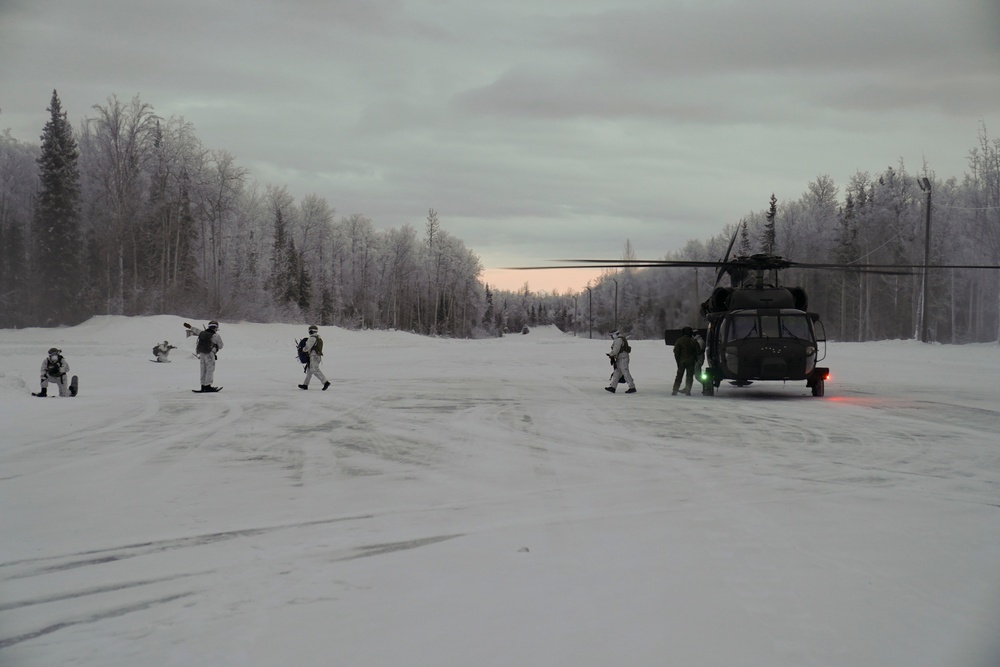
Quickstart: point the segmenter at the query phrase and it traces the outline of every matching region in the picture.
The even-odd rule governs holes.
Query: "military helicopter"
[[[791,262],[775,255],[758,254],[724,261],[719,270],[731,276],[731,287],[716,286],[707,300],[701,304],[701,312],[709,325],[702,331],[705,342],[705,366],[699,379],[705,395],[713,395],[724,379],[736,386],[746,386],[758,380],[795,381],[805,380],[813,396],[823,396],[830,369],[819,364],[826,356],[826,334],[818,313],[807,311],[808,301],[804,288],[780,286],[777,280],[778,270],[792,266]],[[665,342],[671,346],[679,337],[680,331],[667,329],[664,333]]]
[[[823,396],[830,368],[818,365],[826,356],[826,334],[818,313],[808,311],[807,294],[803,288],[781,286],[777,279],[778,271],[785,268],[810,266],[789,261],[774,255],[757,254],[715,262],[683,261],[640,262],[640,266],[718,267],[719,271],[715,287],[707,300],[700,305],[702,315],[707,321],[707,327],[696,330],[705,340],[705,365],[699,378],[703,394],[711,396],[725,379],[738,388],[757,381],[805,381],[814,396]],[[667,345],[673,345],[682,334],[683,329],[666,329],[663,338]],[[724,275],[729,275],[731,286],[719,286],[718,281]]]
[[[708,326],[697,330],[705,339],[705,365],[700,378],[703,395],[713,396],[724,380],[737,387],[744,387],[758,381],[804,381],[815,397],[825,396],[825,383],[830,377],[829,367],[819,365],[826,357],[826,334],[818,313],[809,311],[806,291],[800,287],[780,286],[777,273],[784,269],[818,269],[887,274],[909,274],[919,269],[956,268],[996,269],[1000,267],[975,265],[959,266],[895,265],[855,265],[795,262],[769,253],[729,258],[739,230],[737,227],[724,257],[719,261],[675,260],[616,260],[578,259],[562,260],[577,267],[600,268],[707,267],[719,269],[711,296],[699,306]],[[672,346],[682,334],[683,329],[668,329],[664,331],[665,344]],[[723,275],[729,275],[730,286],[719,286]],[[549,266],[524,268],[570,268]]]

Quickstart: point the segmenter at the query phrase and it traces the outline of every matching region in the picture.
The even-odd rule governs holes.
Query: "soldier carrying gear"
[[[304,383],[297,386],[301,389],[308,390],[310,381],[313,376],[317,377],[323,384],[322,390],[327,390],[331,384],[327,379],[319,367],[322,360],[323,352],[323,339],[318,335],[318,326],[312,325],[308,329],[309,336],[304,342],[301,349],[304,353],[308,355],[308,362],[305,369],[305,378]]]
[[[693,337],[694,332],[691,327],[683,327],[682,336],[675,342],[673,351],[677,367],[676,374],[672,389],[672,395],[677,395],[679,391],[685,395],[690,397],[696,367],[699,359],[702,355],[702,347]],[[681,380],[685,381],[684,389],[680,390]]]
[[[176,349],[176,347],[169,344],[166,340],[153,347],[153,352],[157,362],[169,362],[168,356],[170,350]]]
[[[214,375],[215,363],[217,359],[217,352],[223,348],[223,342],[218,332],[219,324],[216,320],[211,320],[205,329],[198,328],[185,322],[183,326],[188,330],[187,336],[197,336],[196,352],[200,360],[201,390],[192,390],[199,393],[210,393],[219,391],[221,387],[212,386]]]
[[[54,382],[59,386],[59,397],[67,397],[75,395],[70,385],[69,376],[70,367],[58,348],[49,348],[47,355],[41,364],[40,375],[41,390],[33,395],[40,397],[47,397],[47,389],[50,382]]]
[[[629,355],[631,348],[624,334],[617,330],[610,332],[610,335],[613,340],[611,352],[606,355],[611,359],[615,366],[615,370],[611,377],[611,385],[604,388],[611,393],[615,393],[618,382],[623,377],[628,384],[628,388],[625,393],[636,393],[635,383],[629,369]]]

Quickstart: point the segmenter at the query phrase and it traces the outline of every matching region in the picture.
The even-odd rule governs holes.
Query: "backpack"
[[[152,353],[155,357],[158,354],[159,346],[154,346],[152,349]]]
[[[209,329],[207,329],[198,334],[198,341],[196,347],[196,352],[201,353],[206,353],[213,352],[213,346],[212,339],[215,332]]]
[[[629,353],[631,352],[631,348],[625,336],[623,334],[621,337],[623,342],[621,347],[620,352]]]
[[[297,345],[297,354],[299,362],[305,364],[309,364],[309,353],[305,351],[305,345],[309,338],[307,337],[300,340]]]

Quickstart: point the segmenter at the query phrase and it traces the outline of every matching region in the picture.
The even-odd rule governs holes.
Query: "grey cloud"
[[[18,139],[37,141],[53,87],[74,121],[112,94],[126,100],[137,94],[163,116],[184,115],[207,147],[228,150],[262,183],[286,184],[296,197],[317,192],[341,215],[362,212],[383,228],[408,222],[421,228],[428,208],[438,209],[445,227],[486,258],[517,251],[535,257],[617,253],[629,237],[645,257],[658,257],[693,237],[706,238],[746,213],[766,207],[768,196],[797,197],[818,173],[829,173],[841,184],[854,169],[876,170],[904,156],[915,165],[925,154],[938,173],[959,177],[981,117],[995,125],[999,79],[995,0],[958,0],[952,3],[842,2],[683,0],[628,5],[611,0],[481,3],[386,0],[220,0],[216,2],[132,0],[48,0],[49,5],[21,0],[0,4],[0,127],[12,126]]]
[[[954,3],[864,2],[818,3],[789,0],[764,3],[704,3],[639,10],[622,9],[580,18],[551,27],[551,42],[617,65],[617,69],[657,74],[704,74],[759,71],[838,71],[903,66],[963,63],[973,67],[990,68],[989,56],[996,39],[978,20],[975,3],[964,1]]]

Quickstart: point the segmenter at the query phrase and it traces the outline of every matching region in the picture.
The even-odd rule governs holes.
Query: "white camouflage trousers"
[[[313,376],[314,376],[320,381],[325,384],[328,380],[319,367],[322,357],[318,355],[310,354],[310,361],[305,376],[304,384],[308,386]]]
[[[57,384],[59,388],[59,394],[61,397],[65,397],[69,396],[69,388],[67,376],[65,375],[46,375],[41,378],[41,388],[46,390],[50,382],[53,382]]]
[[[201,386],[207,386],[212,385],[214,378],[214,373],[216,360],[214,352],[209,352],[205,353],[199,353],[201,377]]]
[[[627,352],[622,352],[617,356],[615,369],[612,375],[610,383],[610,387],[617,387],[619,378],[624,376],[629,388],[635,388],[634,381],[629,370],[629,356]]]

